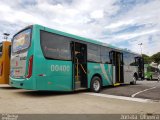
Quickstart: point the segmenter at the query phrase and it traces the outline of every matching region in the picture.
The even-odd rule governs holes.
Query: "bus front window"
[[[12,49],[14,53],[24,50],[27,50],[25,49],[29,48],[30,44],[31,34],[31,29],[27,29],[19,33],[15,36],[14,35],[13,42],[13,48]]]

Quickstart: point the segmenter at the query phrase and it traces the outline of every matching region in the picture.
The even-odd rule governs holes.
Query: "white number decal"
[[[51,71],[58,71],[65,72],[69,72],[70,68],[69,66],[65,65],[51,65]]]

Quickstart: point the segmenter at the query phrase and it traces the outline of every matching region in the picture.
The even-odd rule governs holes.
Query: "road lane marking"
[[[154,89],[158,86],[153,86],[155,87],[150,88],[137,92],[136,93],[131,95],[132,99],[133,98],[137,95],[146,91],[153,89]]]
[[[111,95],[98,93],[83,93],[85,94],[95,96],[108,98],[119,99],[124,100],[137,102],[146,103],[155,103],[155,101],[152,101],[151,99],[147,99],[137,98],[128,97],[122,96]],[[158,102],[160,101],[156,101],[157,102]]]

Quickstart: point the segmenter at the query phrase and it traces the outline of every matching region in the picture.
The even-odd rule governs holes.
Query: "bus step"
[[[75,80],[78,81],[82,80],[81,79],[81,76],[75,76]]]
[[[84,90],[88,89],[87,88],[79,87],[81,88],[76,88],[75,91]]]
[[[119,83],[115,83],[114,86],[118,86],[122,84]]]
[[[76,81],[75,84],[75,89],[80,88],[81,88],[81,82],[80,81]]]

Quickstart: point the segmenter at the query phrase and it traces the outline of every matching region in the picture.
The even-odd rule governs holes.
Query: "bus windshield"
[[[0,58],[2,55],[2,51],[3,45],[4,44],[0,43]]]
[[[31,29],[27,29],[19,33],[15,36],[14,35],[13,42],[13,51],[14,53],[17,52],[27,49],[30,45],[31,33]]]

